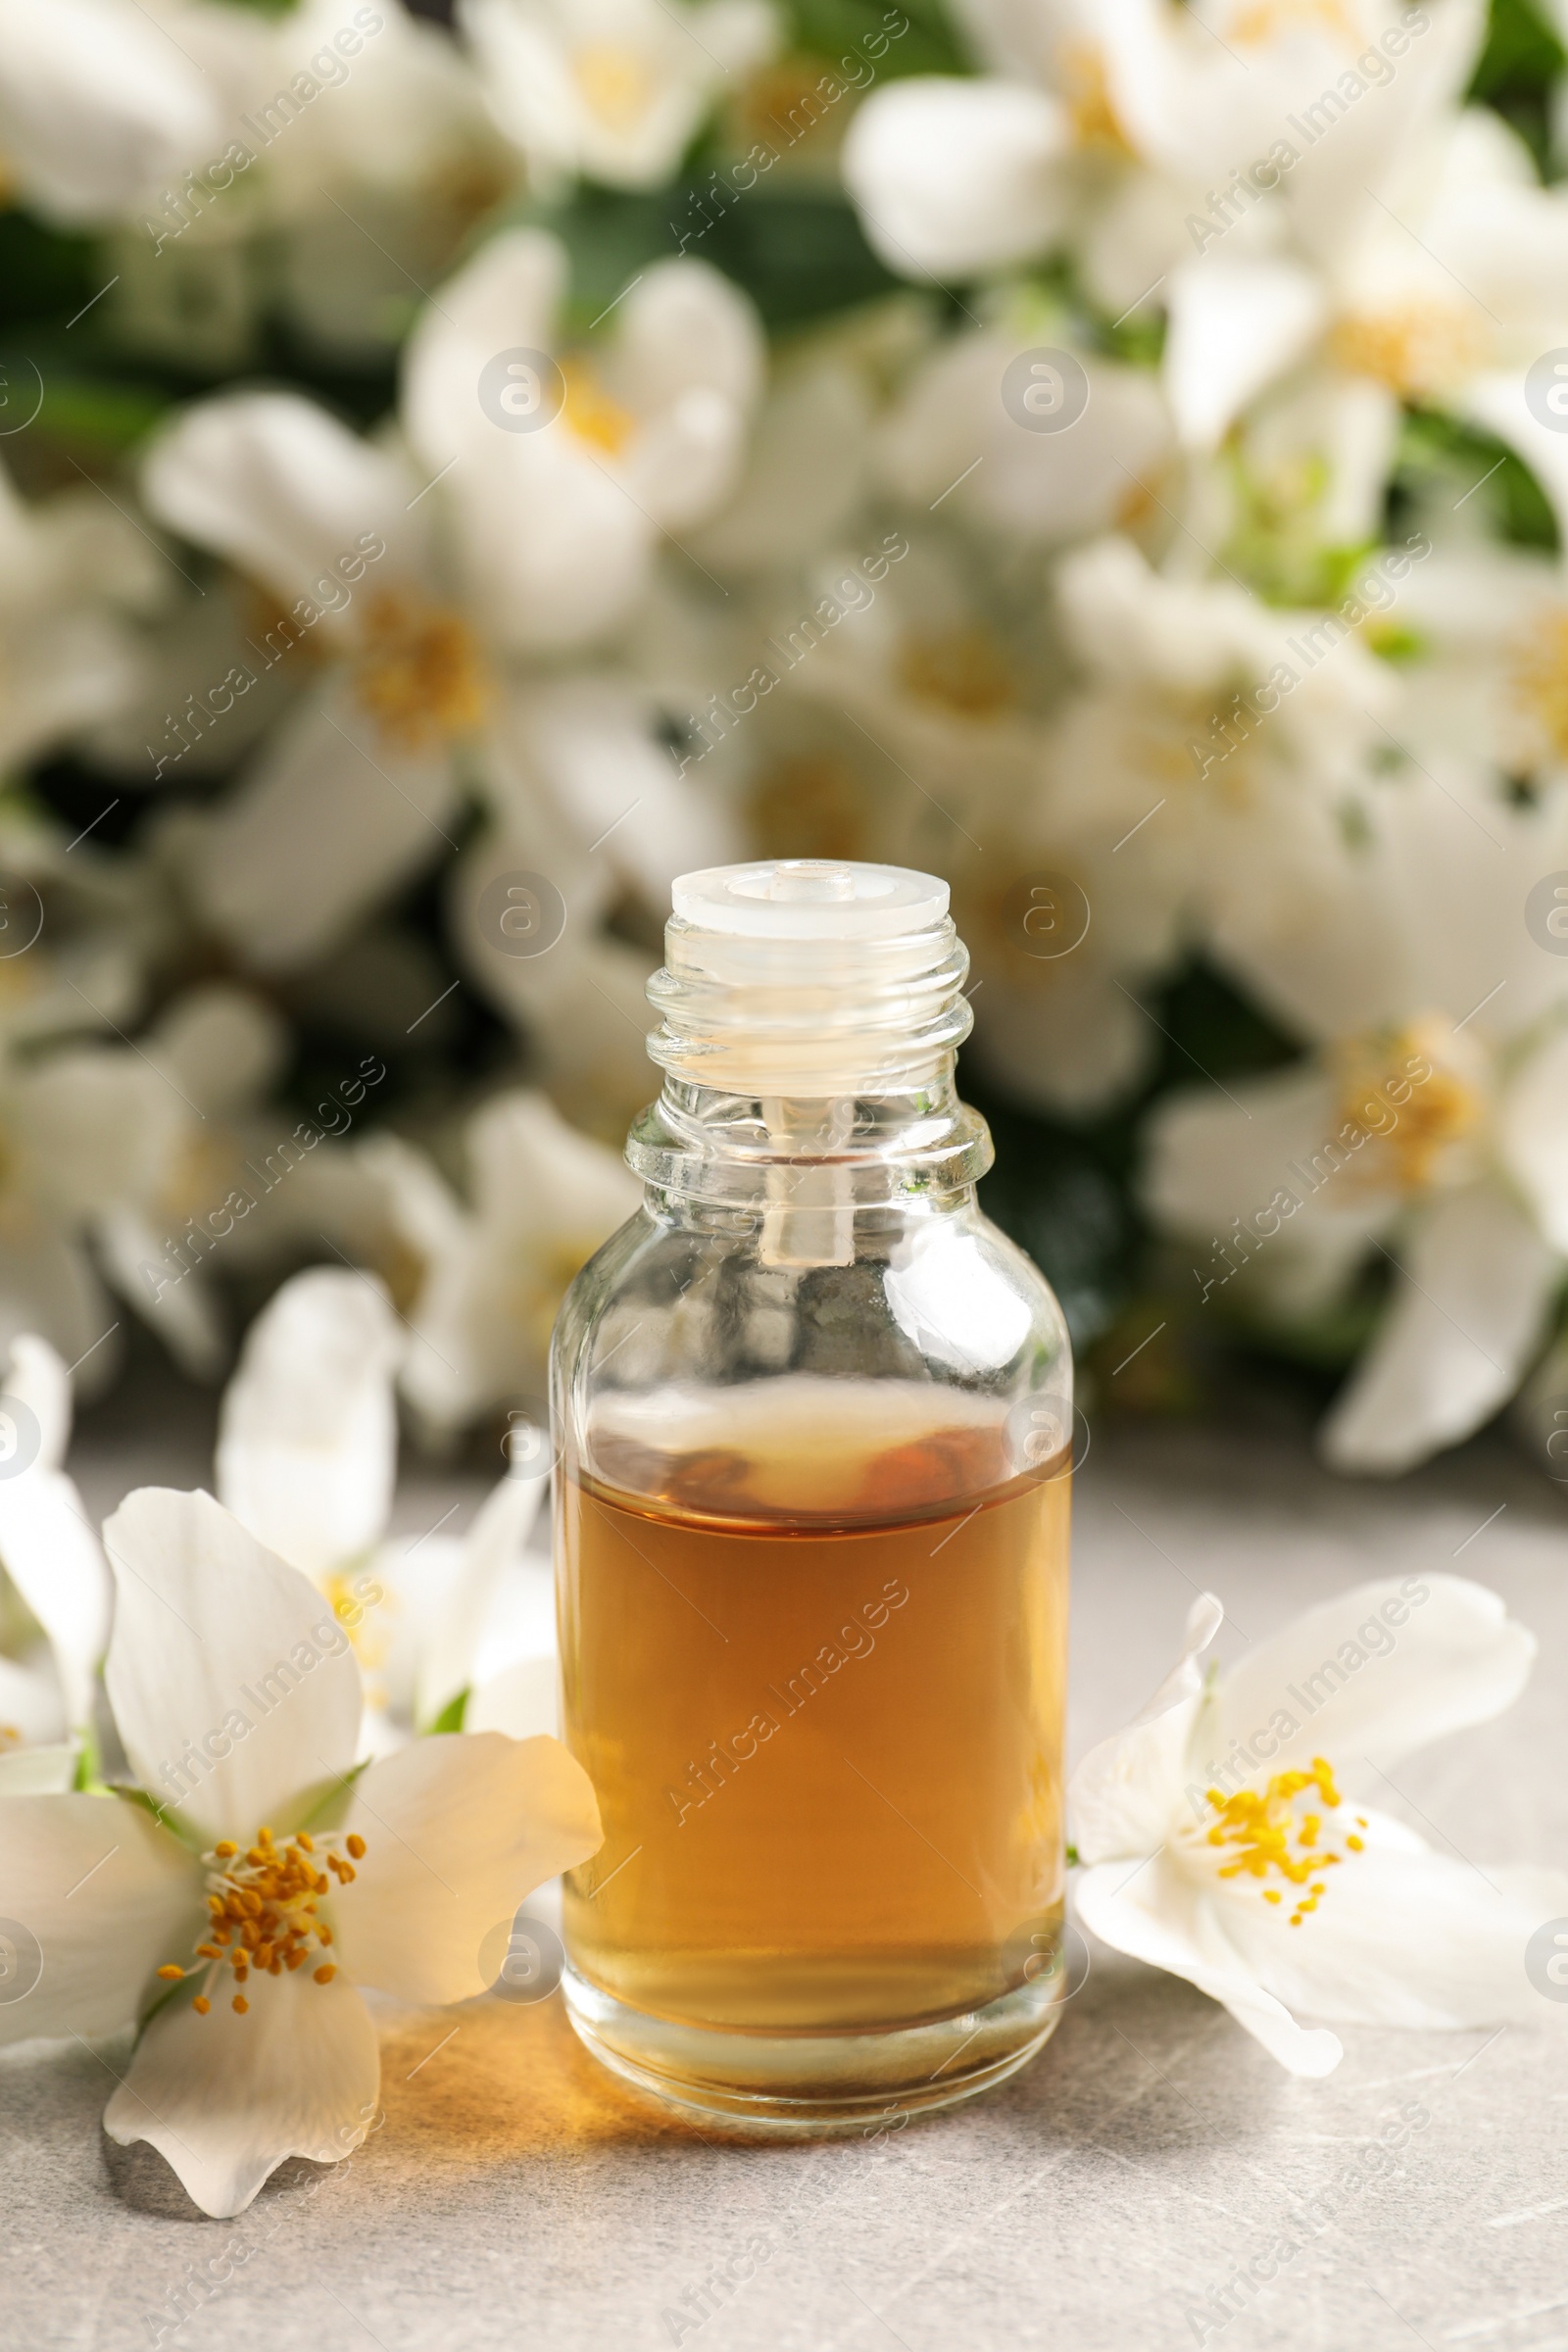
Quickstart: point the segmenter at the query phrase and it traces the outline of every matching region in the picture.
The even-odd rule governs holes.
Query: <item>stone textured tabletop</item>
[[[1413,2035],[1347,2031],[1344,2065],[1322,2083],[1291,2081],[1216,2007],[1184,1984],[1099,1953],[1054,2040],[1034,2065],[990,2098],[878,2140],[757,2146],[698,2133],[625,2092],[575,2045],[557,1996],[533,2008],[479,2002],[450,2013],[385,2013],[382,2130],[336,2171],[290,2165],[236,2223],[204,2222],[151,2151],[111,2151],[97,2122],[124,2047],[16,2050],[0,2066],[5,2166],[0,2338],[7,2352],[243,2343],[247,2352],[449,2352],[540,2345],[556,2352],[701,2344],[701,2352],[878,2352],[1063,2345],[1080,2352],[1191,2346],[1514,2352],[1568,2346],[1568,2042],[1549,2032]],[[1568,1519],[1560,1494],[1499,1446],[1484,1446],[1390,1490],[1332,1482],[1292,1436],[1158,1430],[1099,1442],[1079,1483],[1072,1742],[1077,1754],[1143,1703],[1167,1665],[1194,1589],[1212,1585],[1234,1612],[1217,1644],[1222,1657],[1325,1592],[1371,1575],[1455,1567],[1495,1588],[1542,1639],[1537,1675],[1512,1715],[1400,1766],[1387,1805],[1468,1859],[1568,1860]],[[149,1441],[126,1406],[92,1434],[76,1467],[100,1510],[135,1483],[204,1479],[206,1434],[160,1418]],[[1208,2293],[1285,2238],[1297,2250],[1221,2328]],[[417,1531],[476,1487],[426,1473],[407,1483],[399,1524]],[[1360,2152],[1400,2108],[1417,2117],[1393,2169],[1360,2174]]]

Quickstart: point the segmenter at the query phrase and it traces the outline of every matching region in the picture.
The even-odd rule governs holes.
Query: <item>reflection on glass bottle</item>
[[[666,1072],[662,1098],[634,1127],[627,1154],[648,1185],[646,1205],[585,1267],[562,1310],[553,1368],[564,1735],[596,1784],[607,1833],[603,1851],[565,1884],[566,1989],[577,2031],[606,2062],[662,2095],[778,2129],[822,2129],[963,2096],[1012,2072],[1046,2037],[1061,1991],[1061,1769],[1071,1401],[1071,1360],[1059,1309],[1037,1271],[978,1211],[973,1185],[990,1160],[987,1131],[954,1095],[954,1054],[970,1021],[945,884],[895,868],[776,861],[683,877],[652,996],[664,1020],[650,1048]]]

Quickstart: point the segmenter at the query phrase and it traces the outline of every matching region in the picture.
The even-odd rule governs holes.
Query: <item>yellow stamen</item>
[[[435,740],[470,733],[482,724],[489,708],[489,690],[479,649],[467,622],[458,613],[393,589],[379,593],[366,609],[361,651],[355,664],[356,697],[376,720],[383,734],[404,750],[416,749]]]
[[[613,398],[606,389],[589,362],[578,354],[563,353],[558,364],[565,387],[562,415],[570,431],[580,440],[610,456],[618,456],[635,433],[637,422],[634,413]]]
[[[612,131],[628,131],[641,120],[657,96],[657,79],[648,62],[628,46],[610,42],[586,42],[572,60],[573,74],[582,102]]]
[[[1337,1118],[1342,1135],[1346,1126],[1360,1132],[1361,1142],[1341,1152],[1333,1172],[1342,1189],[1395,1190],[1408,1197],[1425,1190],[1481,1123],[1485,1106],[1481,1088],[1467,1066],[1464,1046],[1439,1018],[1421,1018],[1398,1028],[1348,1039],[1331,1057],[1331,1070],[1339,1081]],[[1412,1073],[1424,1065],[1428,1074],[1418,1081]]]
[[[1133,151],[1117,109],[1103,53],[1094,40],[1072,39],[1060,44],[1057,78],[1061,87],[1075,140],[1079,146],[1108,148],[1128,157]]]
[[[1203,1831],[1203,1844],[1230,1850],[1232,1858],[1218,1865],[1221,1879],[1249,1877],[1257,1882],[1276,1875],[1298,1890],[1289,1923],[1296,1927],[1314,1912],[1327,1889],[1326,1878],[1316,1875],[1344,1859],[1340,1853],[1320,1847],[1326,1827],[1333,1833],[1329,1817],[1342,1804],[1331,1763],[1317,1755],[1308,1770],[1294,1768],[1274,1775],[1261,1789],[1245,1789],[1228,1796],[1215,1787],[1206,1793],[1219,1818]],[[1296,1801],[1311,1791],[1325,1810],[1298,1812]],[[1285,1899],[1278,1886],[1262,1886],[1263,1900],[1278,1906]],[[1346,1843],[1360,1851],[1361,1839],[1351,1837]]]
[[[314,1864],[315,1842],[301,1832],[279,1843],[265,1826],[245,1850],[224,1839],[204,1858],[209,1867],[207,1902],[211,1918],[207,1938],[195,1946],[196,1961],[206,1964],[206,1987],[193,2001],[198,2015],[211,2013],[210,1987],[226,1963],[236,1987],[246,1984],[252,1970],[276,1976],[294,1971],[333,1940],[331,1928],[318,1913],[318,1898],[329,1890],[331,1881]],[[328,1870],[345,1886],[357,1876],[351,1863],[329,1849],[323,1855]],[[163,1981],[175,1982],[195,1972],[170,1962],[156,1972]],[[315,1968],[315,1980],[325,1984],[337,1974],[335,1962]],[[345,1841],[359,1858],[367,1851],[365,1839],[357,1834]],[[230,2004],[236,2014],[248,2015],[248,2002],[237,1990]]]
[[[362,1859],[367,1849],[365,1839],[360,1835],[351,1833],[345,1840],[347,1851],[351,1858],[356,1861]]]
[[[989,720],[1017,706],[1019,698],[1017,682],[1001,645],[983,628],[972,627],[907,637],[897,661],[900,680],[914,697],[959,718]]]
[[[1242,8],[1227,27],[1229,38],[1248,46],[1265,45],[1288,37],[1297,27],[1311,28],[1331,37],[1338,36],[1355,46],[1365,37],[1342,0],[1252,0]]]
[[[1419,400],[1451,388],[1478,369],[1488,356],[1487,338],[1474,305],[1446,299],[1424,299],[1343,317],[1331,331],[1328,348],[1331,359],[1349,372],[1372,377],[1406,400]]]
[[[1514,700],[1527,721],[1524,732],[1530,740],[1520,747],[1521,763],[1537,764],[1544,757],[1551,761],[1568,755],[1568,610],[1554,605],[1538,615],[1514,655],[1509,682]]]

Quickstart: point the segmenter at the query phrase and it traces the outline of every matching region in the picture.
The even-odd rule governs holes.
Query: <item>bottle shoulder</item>
[[[853,1456],[905,1460],[914,1480],[930,1475],[973,1493],[1056,1454],[1071,1438],[1072,1364],[1065,1320],[1044,1275],[971,1200],[934,1214],[858,1216],[844,1263],[788,1265],[767,1262],[761,1219],[732,1218],[720,1225],[641,1210],[582,1268],[562,1311],[553,1357],[553,1396],[566,1462],[634,1493],[669,1485],[669,1457],[715,1462],[720,1455],[823,1462]]]

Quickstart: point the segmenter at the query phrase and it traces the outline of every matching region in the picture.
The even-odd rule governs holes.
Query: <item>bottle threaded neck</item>
[[[948,888],[939,878],[894,867],[811,860],[772,860],[683,875],[674,885],[674,911],[665,934],[665,965],[649,983],[648,996],[662,1021],[648,1043],[651,1056],[676,1082],[758,1099],[827,1100],[909,1093],[951,1074],[954,1054],[973,1023],[963,990],[969,959],[948,913]]]
[[[856,1214],[921,1197],[930,1204],[971,1186],[991,1162],[986,1125],[956,1099],[955,1055],[972,1021],[962,991],[968,959],[948,913],[948,887],[938,878],[895,867],[780,859],[694,873],[676,880],[664,966],[648,985],[649,1000],[664,1017],[648,1050],[666,1074],[662,1092],[628,1137],[627,1162],[661,1193],[761,1214],[760,1262],[781,1268],[852,1263]]]

